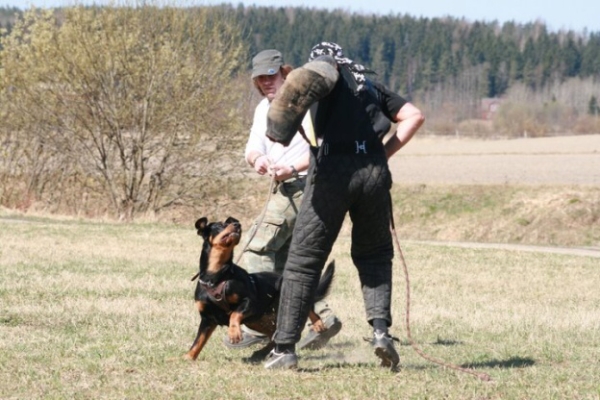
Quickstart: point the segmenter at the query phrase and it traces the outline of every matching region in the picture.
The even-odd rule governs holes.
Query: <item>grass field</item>
[[[466,249],[405,242],[402,249],[410,271],[412,335],[428,355],[490,374],[491,382],[438,366],[419,357],[406,342],[404,278],[399,262],[395,263],[394,324],[392,333],[399,337],[402,370],[396,374],[376,367],[376,359],[363,337],[371,334],[366,324],[356,274],[347,255],[349,247],[348,233],[344,230],[332,254],[339,266],[329,302],[345,325],[325,350],[300,352],[300,371],[265,371],[261,365],[248,365],[241,360],[252,350],[230,351],[220,343],[226,330],[220,327],[195,363],[180,359],[193,340],[199,319],[193,307],[193,284],[190,279],[196,271],[200,240],[192,228],[154,224],[119,224],[27,216],[0,210],[0,398],[5,399],[447,399],[600,399],[600,264],[598,258],[489,249]]]

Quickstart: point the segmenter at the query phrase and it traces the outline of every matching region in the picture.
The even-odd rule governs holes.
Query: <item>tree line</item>
[[[186,8],[145,5],[138,7],[73,7],[49,10],[0,9],[0,112],[0,205],[25,209],[41,203],[47,210],[86,215],[108,214],[129,221],[136,215],[194,208],[211,209],[211,192],[227,193],[232,187],[225,182],[244,172],[242,155],[253,108],[259,98],[249,79],[250,60],[258,51],[269,48],[281,49],[287,62],[298,67],[306,62],[311,46],[323,40],[341,44],[347,56],[375,70],[378,79],[420,106],[428,117],[422,133],[490,136],[495,134],[536,136],[560,133],[600,133],[600,57],[599,33],[550,32],[540,23],[525,24],[469,23],[463,20],[364,15],[290,7],[280,8],[219,6]],[[502,98],[492,119],[481,121],[481,98]]]
[[[310,47],[321,41],[332,41],[342,45],[346,56],[369,67],[377,73],[375,78],[419,105],[428,115],[427,131],[439,134],[471,133],[486,136],[493,134],[510,135],[537,135],[600,132],[600,124],[597,119],[597,102],[600,97],[600,32],[578,32],[570,30],[550,31],[543,22],[535,21],[528,23],[467,21],[463,18],[418,18],[407,15],[363,15],[340,10],[330,11],[297,7],[245,7],[215,6],[212,12],[226,12],[234,16],[242,27],[251,55],[265,48],[276,48],[282,51],[287,61],[297,66],[306,62]],[[491,120],[479,123],[484,112],[482,101],[486,98],[502,98]]]
[[[600,77],[600,32],[551,31],[541,22],[526,23],[470,22],[457,18],[418,18],[407,15],[367,15],[294,7],[244,7],[220,6],[215,12],[226,10],[234,15],[244,30],[244,36],[248,38],[251,54],[266,48],[279,48],[293,65],[301,65],[306,61],[310,47],[323,40],[336,42],[342,46],[349,57],[368,66],[377,72],[381,81],[394,89],[410,96],[415,92],[426,91],[441,82],[446,82],[459,76],[464,72],[482,66],[481,97],[497,97],[503,95],[514,83],[522,83],[533,89],[539,89],[557,79]]]
[[[570,30],[550,31],[544,23],[536,21],[523,24],[512,22],[470,22],[460,17],[428,18],[405,15],[366,15],[337,10],[332,11],[299,7],[267,7],[222,5],[202,7],[217,19],[226,14],[235,20],[252,55],[265,48],[279,48],[289,63],[298,67],[306,62],[311,46],[321,41],[332,41],[341,44],[348,56],[368,66],[378,74],[378,80],[409,97],[431,89],[440,83],[448,82],[460,76],[466,71],[477,71],[482,81],[479,87],[481,97],[500,97],[513,85],[519,82],[534,90],[540,89],[556,81],[577,77],[583,79],[591,77],[600,78],[600,32],[578,32]],[[0,26],[10,31],[14,22],[14,15],[21,15],[20,9],[0,7]]]

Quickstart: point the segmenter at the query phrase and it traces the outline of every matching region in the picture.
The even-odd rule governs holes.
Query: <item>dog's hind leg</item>
[[[328,265],[319,282],[316,295],[315,302],[323,300],[328,294],[330,289],[331,284],[333,280],[335,269],[335,261],[331,261]],[[308,317],[312,325],[312,329],[318,333],[322,333],[327,330],[327,329],[320,317],[313,309],[311,309]]]
[[[315,332],[320,333],[325,332],[326,328],[323,322],[318,314],[312,309],[311,309],[308,317],[312,325],[312,328]]]
[[[196,360],[199,354],[218,325],[206,321],[205,319],[202,319],[198,331],[197,335],[191,347],[188,352],[184,355],[184,359],[191,360]]]

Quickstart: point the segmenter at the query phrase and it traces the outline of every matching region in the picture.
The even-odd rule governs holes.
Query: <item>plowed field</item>
[[[568,136],[540,138],[528,138],[504,140],[480,140],[439,137],[421,137],[417,136],[389,161],[396,183],[452,184],[473,184],[580,185],[600,185],[600,135]]]

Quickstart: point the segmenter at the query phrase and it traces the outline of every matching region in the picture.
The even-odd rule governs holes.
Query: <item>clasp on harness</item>
[[[367,154],[366,140],[363,140],[361,145],[359,142],[360,141],[355,141],[356,145],[356,154],[360,154],[361,150],[364,154]]]

